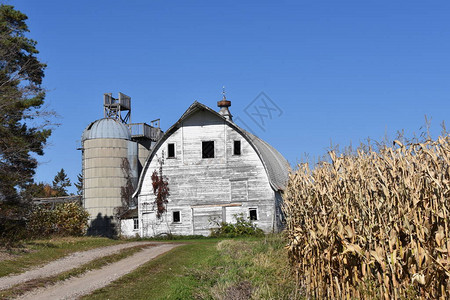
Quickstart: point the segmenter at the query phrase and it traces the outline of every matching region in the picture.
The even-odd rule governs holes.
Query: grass
[[[0,299],[8,299],[19,296],[27,292],[37,288],[42,287],[62,281],[85,273],[91,270],[98,269],[106,265],[116,262],[132,255],[146,247],[150,247],[147,245],[141,245],[123,249],[118,253],[106,256],[92,261],[85,264],[81,266],[54,276],[46,277],[28,281],[29,282],[22,283],[0,292]]]
[[[97,290],[92,294],[84,297],[83,299],[189,299],[195,290],[196,279],[189,274],[189,269],[201,267],[202,263],[212,257],[215,252],[215,246],[219,240],[211,239],[202,239],[200,240],[190,240],[185,244],[174,249],[145,264],[133,272],[115,281],[107,287]]]
[[[169,252],[147,263],[136,270],[114,282],[107,287],[98,290],[82,299],[245,299],[250,297],[254,299],[302,299],[300,295],[296,295],[296,286],[288,263],[288,259],[284,247],[285,241],[278,235],[261,238],[243,238],[230,240],[208,239],[185,241],[185,245],[180,246]]]
[[[56,238],[44,240],[38,240],[26,242],[23,243],[23,247],[16,249],[11,253],[15,255],[14,259],[0,261],[0,277],[22,272],[32,267],[46,263],[60,258],[74,252],[87,250],[99,247],[107,246],[125,242],[106,238],[90,237],[67,237],[63,238]]]
[[[244,239],[224,240],[219,242],[216,247],[217,251],[215,256],[207,263],[207,267],[203,269],[194,270],[194,276],[197,277],[200,284],[197,290],[196,298],[207,299],[304,299],[297,292],[295,281],[289,264],[285,247],[285,241],[278,235],[272,235],[258,240],[252,239]]]
[[[104,288],[84,297],[84,299],[304,299],[296,293],[296,287],[286,255],[285,242],[279,234],[274,236],[226,239],[210,239],[164,240],[164,242],[175,242],[184,244],[147,263]],[[0,274],[7,274],[20,271],[61,257],[75,251],[80,251],[122,242],[100,238],[85,238],[63,238],[29,242],[25,245],[28,253],[23,253],[13,260],[0,262]],[[141,247],[125,249],[118,253],[98,259],[80,267],[55,276],[34,280],[1,292],[0,298],[14,297],[34,288],[56,283],[62,280],[85,273],[86,271],[99,268],[109,263],[117,261],[138,251]]]

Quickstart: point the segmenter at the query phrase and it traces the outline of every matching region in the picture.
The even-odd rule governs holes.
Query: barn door
[[[219,225],[223,220],[223,207],[210,207],[206,208],[204,207],[202,208],[193,208],[193,234],[196,235],[205,235],[205,236],[210,234],[210,229],[219,227]]]
[[[156,212],[152,211],[148,211],[150,212],[143,212],[142,215],[142,224],[143,228],[142,232],[144,237],[148,237],[160,235],[165,235],[170,234],[170,229],[168,226],[167,219],[167,215],[165,214],[160,218],[162,219],[157,219],[156,214]]]
[[[142,217],[142,223],[143,237],[150,237],[155,235],[156,227],[155,229],[156,223],[156,216],[155,212],[143,212]]]

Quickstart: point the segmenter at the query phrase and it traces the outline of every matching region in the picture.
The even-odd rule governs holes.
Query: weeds
[[[239,215],[235,215],[236,223],[229,223],[223,222],[219,223],[217,228],[213,228],[211,231],[211,237],[231,238],[235,237],[244,236],[264,236],[264,232],[253,223],[249,220],[245,219],[242,213]]]
[[[197,298],[202,299],[214,298],[215,299],[300,299],[301,297],[296,290],[296,285],[292,275],[292,271],[289,266],[284,240],[279,236],[271,236],[261,239],[252,241],[246,240],[223,240],[217,244],[217,253],[207,263],[204,269],[200,269],[192,270],[193,274],[201,284],[196,293]]]

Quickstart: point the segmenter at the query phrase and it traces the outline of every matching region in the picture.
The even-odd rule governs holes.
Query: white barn
[[[217,103],[221,110],[217,112],[198,102],[194,102],[181,117],[162,137],[152,149],[142,170],[134,197],[138,198],[138,223],[134,229],[142,238],[164,234],[189,235],[209,235],[211,229],[221,222],[235,222],[235,215],[242,215],[250,219],[265,232],[279,232],[282,228],[283,219],[280,206],[282,201],[281,195],[285,187],[288,177],[289,164],[281,154],[267,143],[236,125],[228,109],[232,103],[225,98]],[[156,216],[155,198],[152,185],[152,173],[160,168],[160,159],[163,159],[163,175],[167,177],[170,191],[168,199],[167,210],[159,220]]]

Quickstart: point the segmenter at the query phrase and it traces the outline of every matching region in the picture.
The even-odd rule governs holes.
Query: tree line
[[[38,163],[36,156],[44,155],[44,149],[55,125],[53,119],[55,112],[47,108],[44,104],[46,92],[42,85],[46,64],[41,62],[38,57],[37,42],[28,37],[29,29],[26,22],[28,18],[25,14],[15,9],[12,5],[0,4],[0,239],[9,236],[17,236],[21,233],[27,232],[26,227],[32,224],[33,216],[32,198],[68,196],[68,187],[72,185],[64,169],[57,172],[52,183],[35,182],[34,177]],[[82,177],[80,173],[76,187],[80,195],[82,187]],[[40,217],[38,224],[42,223]]]
[[[72,184],[66,173],[63,167],[55,176],[51,184],[42,182],[34,182],[28,185],[24,191],[27,194],[22,197],[24,198],[39,198],[58,197],[69,196],[68,188],[73,185]],[[76,190],[77,195],[82,195],[82,175],[78,174],[77,178],[78,182],[74,183],[75,188],[76,186],[77,192]]]

